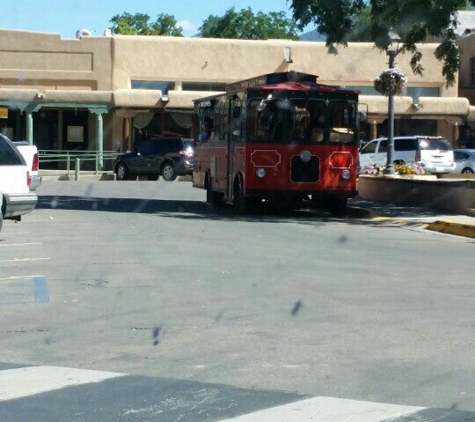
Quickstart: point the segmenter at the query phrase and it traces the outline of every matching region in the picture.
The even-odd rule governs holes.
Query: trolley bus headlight
[[[264,168],[258,168],[256,171],[256,176],[260,178],[264,178],[266,176],[266,172]]]
[[[346,180],[350,179],[351,175],[351,171],[347,169],[346,169],[342,171],[341,176],[344,180]]]
[[[302,150],[299,156],[301,160],[301,161],[306,163],[310,161],[312,156],[310,151],[306,150]]]

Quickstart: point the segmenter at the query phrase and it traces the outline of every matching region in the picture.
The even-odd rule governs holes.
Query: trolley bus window
[[[342,101],[331,101],[329,106],[330,126],[330,143],[356,143],[357,141],[355,133],[356,115],[356,108],[355,104]]]
[[[320,143],[324,141],[325,137],[326,115],[326,106],[325,102],[321,100],[305,99],[292,99],[294,117],[293,115],[293,125],[291,135],[292,142],[307,143]]]
[[[231,123],[231,134],[233,142],[241,142],[243,138],[242,125],[243,121],[246,117],[241,114],[243,109],[242,106],[242,101],[238,100],[234,101]]]
[[[265,108],[260,107],[261,99],[256,99],[249,102],[248,124],[249,142],[272,143],[287,143],[290,139],[290,135],[293,125],[294,115],[292,103],[288,100],[281,99],[269,101]]]
[[[260,107],[261,100],[256,99],[251,101],[250,102],[248,108],[249,108],[248,117],[248,138],[250,142],[262,143],[267,141],[269,132],[271,112],[267,105],[262,110]]]
[[[219,101],[219,103],[215,105],[215,110],[214,131],[210,141],[222,141],[226,140],[226,136],[228,131],[228,104],[224,101]]]

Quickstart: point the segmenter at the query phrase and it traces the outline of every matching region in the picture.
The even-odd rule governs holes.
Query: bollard
[[[75,181],[77,181],[79,180],[80,164],[80,160],[81,159],[77,158],[75,160]]]
[[[70,156],[68,151],[67,153],[67,173],[68,177],[70,173]]]

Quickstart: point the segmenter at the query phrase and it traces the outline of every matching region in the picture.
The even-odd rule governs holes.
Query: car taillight
[[[420,150],[417,150],[415,154],[415,162],[419,162],[421,159],[421,154]]]
[[[193,157],[194,153],[193,155],[193,150],[191,149],[186,149],[188,150],[183,150],[178,153],[181,155],[183,155],[189,158]]]
[[[27,186],[30,186],[31,182],[30,172],[28,171],[26,172],[27,182]]]
[[[39,157],[38,153],[36,153],[33,158],[32,169],[32,171],[38,171],[39,169]]]

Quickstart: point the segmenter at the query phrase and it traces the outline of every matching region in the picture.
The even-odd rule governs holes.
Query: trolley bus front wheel
[[[328,198],[329,202],[328,207],[329,205],[329,210],[332,215],[336,217],[340,217],[344,216],[347,212],[347,198],[345,197],[332,196]]]
[[[233,197],[233,206],[240,214],[244,214],[249,211],[249,201],[244,197],[244,193],[243,186],[241,178],[237,177],[234,182]]]

